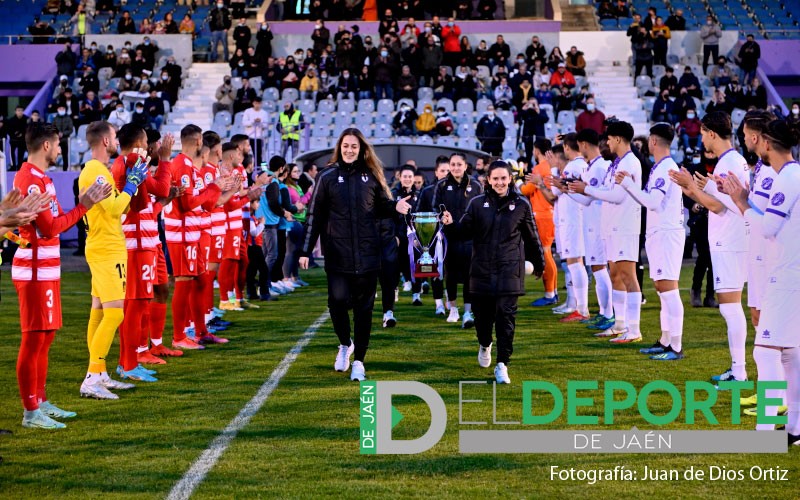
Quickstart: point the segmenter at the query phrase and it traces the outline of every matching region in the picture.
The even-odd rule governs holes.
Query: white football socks
[[[778,381],[787,380],[782,362],[782,354],[780,350],[759,346],[755,346],[753,352],[753,356],[756,363],[758,374],[758,381]],[[777,398],[781,396],[782,390],[778,389],[767,389],[764,395],[768,398]],[[756,430],[775,430],[775,424],[757,423]],[[777,415],[777,406],[765,406],[765,415],[772,417]]]
[[[719,308],[721,314],[726,321],[729,347],[732,363],[732,372],[734,377],[738,380],[742,381],[747,378],[746,369],[745,347],[747,332],[747,321],[741,303],[722,303]]]
[[[612,292],[612,302],[615,321],[614,330],[617,331],[621,331],[627,327],[626,319],[626,307],[627,293],[624,289],[622,291],[614,289]]]
[[[640,320],[642,296],[641,292],[628,292],[626,295],[626,319],[631,337],[641,336],[640,325]]]
[[[670,344],[674,352],[681,352],[682,348],[682,338],[684,318],[684,307],[681,299],[679,290],[676,289],[665,292],[661,294],[662,304],[662,315],[664,311],[664,307],[666,307],[668,327],[668,331],[670,340]]]
[[[594,271],[593,275],[595,279],[595,289],[599,305],[601,315],[607,318],[611,318],[614,315],[612,307],[612,283],[607,269],[604,268],[599,271]]]
[[[581,314],[585,316],[589,315],[588,306],[588,275],[585,266],[581,263],[574,263],[568,265],[572,279],[573,289],[576,302],[576,310]]]

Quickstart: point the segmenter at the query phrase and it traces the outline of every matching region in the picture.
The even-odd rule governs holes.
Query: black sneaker
[[[660,343],[660,341],[656,341],[652,346],[647,348],[643,348],[639,350],[640,353],[648,355],[659,354],[663,353],[668,350],[670,350],[670,346],[665,346]]]
[[[702,302],[700,290],[696,290],[692,289],[690,292],[690,302],[692,307],[701,307],[703,306],[703,302]]]
[[[704,299],[703,304],[704,307],[714,308],[718,308],[720,306],[719,305],[716,299],[712,296],[709,296]]]

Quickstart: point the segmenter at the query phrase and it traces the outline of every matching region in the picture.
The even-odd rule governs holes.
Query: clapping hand
[[[398,213],[406,215],[410,212],[412,207],[407,201],[412,196],[410,195],[404,198],[400,199],[396,204],[395,208]]]
[[[616,184],[620,184],[624,181],[625,177],[632,177],[630,173],[626,171],[618,171],[615,175],[615,180]]]

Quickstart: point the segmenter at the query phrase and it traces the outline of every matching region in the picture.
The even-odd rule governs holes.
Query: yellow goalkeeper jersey
[[[87,236],[85,251],[87,262],[95,262],[123,258],[127,258],[127,248],[122,226],[121,217],[128,209],[131,199],[131,195],[119,191],[116,187],[111,173],[108,167],[99,161],[92,159],[84,167],[79,177],[79,189],[83,191],[94,183],[111,185],[113,190],[111,196],[93,206],[86,214]]]

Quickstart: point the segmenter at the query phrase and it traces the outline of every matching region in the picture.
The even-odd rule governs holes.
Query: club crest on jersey
[[[472,187],[471,186],[467,186],[466,190],[467,192],[471,192],[472,191]]]
[[[485,202],[484,202],[483,206],[484,208],[488,208],[490,206],[488,201],[487,201]]]
[[[778,206],[783,204],[785,200],[785,196],[783,193],[779,192],[774,195],[772,199],[771,204],[775,206]]]
[[[105,177],[101,175],[97,177],[95,182],[100,185],[104,185],[106,182],[106,181]]]
[[[367,174],[362,174],[361,178],[364,183],[368,182],[368,178],[369,179]]]
[[[36,185],[31,185],[28,187],[27,194],[30,195],[35,194],[39,194],[41,193],[40,188]]]
[[[195,189],[201,190],[203,187],[203,182],[201,178],[196,178],[195,181]]]
[[[590,181],[590,186],[597,186],[598,182],[598,179],[594,178],[593,177]]]
[[[768,177],[763,180],[761,185],[763,189],[767,190],[771,189],[772,186],[774,181],[773,179]]]
[[[515,209],[515,205],[513,204],[512,204],[509,206],[509,210],[512,211],[516,210]]]
[[[338,179],[338,183],[344,183],[344,180],[342,176],[339,176]]]
[[[665,182],[664,178],[660,178],[656,179],[654,187],[657,188],[663,188],[665,184]]]
[[[190,176],[188,174],[184,174],[181,178],[181,186],[187,188],[191,186]]]

